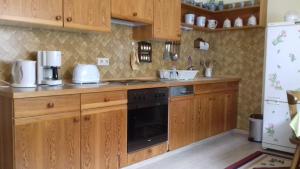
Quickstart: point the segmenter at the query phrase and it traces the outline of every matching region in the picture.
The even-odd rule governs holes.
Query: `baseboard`
[[[246,135],[249,135],[249,131],[247,130],[237,129],[233,129],[232,132],[234,133]]]

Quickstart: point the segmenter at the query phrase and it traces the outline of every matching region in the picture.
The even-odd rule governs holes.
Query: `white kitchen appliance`
[[[77,64],[74,69],[73,72],[73,80],[72,78],[73,83],[78,84],[85,84],[96,83],[100,83],[100,74],[98,69],[96,65],[81,64]]]
[[[17,61],[13,63],[11,72],[13,79],[12,87],[23,88],[29,88],[36,87],[36,61],[26,60],[17,60]]]
[[[287,98],[287,90],[300,90],[300,50],[299,46],[300,42],[300,25],[292,23],[276,23],[272,24],[269,24],[266,30],[266,41],[264,79],[263,114],[264,112],[263,137],[263,148],[273,149],[293,153],[294,151],[295,145],[291,144],[289,140],[292,133],[292,131],[289,125],[290,119],[289,108]]]
[[[48,85],[53,86],[58,85],[62,85],[63,82],[62,81],[60,78],[59,69],[61,68],[62,62],[62,52],[60,51],[38,51],[37,60],[38,64],[37,73],[37,83],[40,85]]]

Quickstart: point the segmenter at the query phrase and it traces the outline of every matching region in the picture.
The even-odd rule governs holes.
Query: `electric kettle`
[[[17,60],[17,61],[13,63],[11,72],[13,79],[13,84],[11,85],[12,87],[21,88],[31,88],[36,87],[36,61],[26,60]]]

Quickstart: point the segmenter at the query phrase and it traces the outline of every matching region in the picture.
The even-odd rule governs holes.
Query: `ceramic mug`
[[[209,20],[208,21],[208,28],[211,29],[216,29],[217,25],[218,25],[218,21],[213,19]]]
[[[195,14],[186,14],[185,17],[185,23],[190,25],[194,25],[195,21]]]
[[[223,28],[231,28],[231,22],[228,18],[224,21],[223,26]]]
[[[239,16],[235,21],[234,26],[237,27],[243,27],[243,21]]]
[[[197,17],[197,26],[201,27],[205,27],[206,23],[206,17],[204,16],[201,16]]]

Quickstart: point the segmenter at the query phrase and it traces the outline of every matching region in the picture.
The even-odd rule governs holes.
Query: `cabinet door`
[[[185,146],[193,142],[193,99],[192,97],[188,97],[186,98],[181,98],[177,100],[172,100],[170,103],[170,112],[169,142],[169,149],[172,150]]]
[[[59,115],[39,117],[16,119],[15,122],[15,169],[66,169],[70,168],[75,169],[80,169],[80,115],[79,111],[76,115],[74,113],[70,114]]]
[[[115,110],[111,111],[95,110],[89,115],[84,115],[83,118],[81,132],[82,130],[81,143],[81,165],[82,169],[117,169],[126,165],[127,161],[127,112],[124,108],[123,110]]]
[[[212,107],[212,102],[211,98],[213,98],[209,95],[197,95],[199,96],[195,96],[194,105],[194,141],[198,141],[209,137],[210,135],[210,122]]]
[[[226,117],[225,126],[225,130],[228,131],[236,128],[237,126],[237,113],[238,97],[238,93],[235,91],[230,91],[232,92],[228,92],[225,96],[225,113]]]
[[[153,23],[153,0],[112,0],[112,16],[115,18],[127,20],[132,21],[136,21],[146,23]]]
[[[210,135],[213,136],[221,133],[225,131],[225,94],[223,93],[216,93],[211,95],[213,96],[210,98],[210,116],[211,114],[210,121]]]
[[[180,40],[181,26],[181,0],[154,0],[154,23],[153,28],[154,38],[157,39],[176,40]]]
[[[16,21],[20,22],[37,24],[55,26],[63,26],[63,11],[62,7],[63,3],[63,0],[9,0],[0,0],[0,19],[6,21]]]
[[[110,1],[111,0],[64,0],[64,27],[68,28],[72,28],[90,31],[110,31],[111,27]]]

